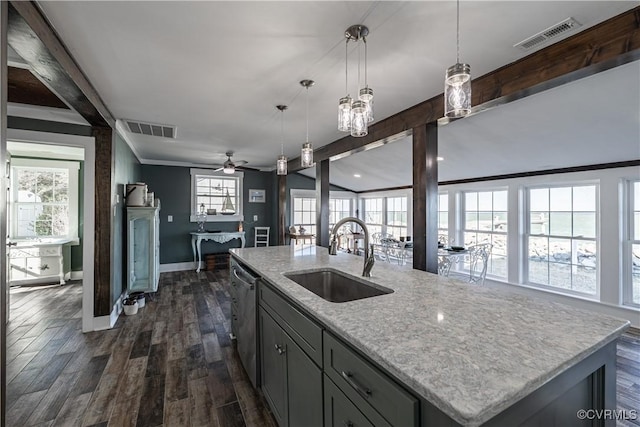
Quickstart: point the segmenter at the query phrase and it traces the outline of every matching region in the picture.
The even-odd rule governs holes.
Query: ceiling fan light
[[[362,137],[368,135],[368,122],[366,112],[366,103],[362,101],[354,101],[352,107],[351,135],[351,136],[356,137]]]
[[[226,174],[231,174],[235,173],[235,167],[234,163],[229,160],[224,163],[223,172]]]
[[[301,154],[301,167],[307,168],[313,166],[313,151],[311,143],[305,143],[302,145]]]
[[[287,175],[287,166],[288,160],[286,156],[284,155],[280,155],[277,160],[276,171],[277,169],[277,175]]]
[[[352,98],[347,95],[346,97],[340,98],[339,102],[338,113],[338,131],[349,132],[351,128],[351,120]]]
[[[445,100],[445,116],[452,118],[458,118],[463,117],[469,114],[471,109],[471,82],[470,65],[462,63],[457,63],[447,69],[445,77],[445,90],[444,94]]]

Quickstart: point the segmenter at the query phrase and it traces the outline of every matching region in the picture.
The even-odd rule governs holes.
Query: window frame
[[[313,207],[314,217],[315,219],[316,199],[316,190],[292,189],[290,191],[289,216],[290,224],[297,227],[300,225],[313,227],[315,231],[316,223],[311,224],[303,223],[300,224],[295,222],[295,212],[294,199],[313,199],[314,201]],[[355,216],[354,212],[357,205],[357,195],[354,193],[346,191],[330,191],[329,196],[330,201],[337,199],[350,201],[350,212],[349,216]],[[329,225],[333,227],[333,222]],[[315,238],[311,241],[315,243]],[[354,226],[352,223],[351,225],[352,229]],[[330,220],[331,222],[331,215]]]
[[[16,157],[12,157],[10,164],[11,170],[11,176],[10,181],[11,189],[11,201],[10,206],[12,219],[9,229],[9,238],[15,240],[23,240],[41,237],[46,238],[63,238],[70,239],[73,245],[79,244],[79,178],[80,162],[50,159],[40,159]],[[68,202],[69,224],[68,233],[64,236],[20,236],[16,235],[18,219],[17,211],[18,207],[21,203],[17,203],[17,186],[16,169],[63,169],[67,170],[69,179],[68,186]]]
[[[522,258],[522,285],[548,290],[558,293],[581,297],[587,299],[600,301],[601,250],[600,237],[600,183],[598,180],[588,179],[587,180],[571,181],[552,181],[523,187],[524,193],[522,215],[522,243],[523,247]],[[531,236],[536,237],[545,237],[548,239],[565,239],[571,241],[575,239],[583,241],[593,241],[596,247],[595,277],[596,281],[596,289],[594,294],[579,291],[546,284],[529,281],[529,240]],[[569,187],[573,190],[574,187],[585,187],[588,186],[595,186],[595,237],[586,237],[574,238],[573,233],[569,236],[552,235],[550,229],[548,234],[537,233],[532,235],[531,231],[530,216],[531,212],[530,199],[530,190],[542,189],[564,188]],[[575,211],[568,211],[572,216]],[[571,275],[573,281],[573,271]]]
[[[636,184],[640,187],[640,179],[629,179],[623,181],[621,205],[622,217],[621,244],[621,249],[622,253],[620,265],[621,270],[620,274],[621,284],[621,305],[627,307],[640,308],[640,303],[635,303],[633,300],[632,252],[634,244],[640,245],[640,240],[635,240],[635,210],[634,208],[637,201],[640,207],[640,200],[636,201],[634,187]]]
[[[217,171],[210,169],[202,169],[190,168],[191,177],[190,202],[190,222],[197,222],[197,215],[199,208],[197,204],[197,196],[196,194],[198,177],[221,178],[234,181],[236,189],[236,215],[224,215],[220,214],[214,215],[207,215],[206,222],[231,222],[244,221],[243,207],[244,203],[244,190],[243,183],[244,173],[237,171],[232,174],[226,174],[222,171]]]
[[[460,220],[458,226],[455,231],[456,241],[459,236],[464,246],[466,246],[465,235],[468,233],[483,234],[487,234],[491,235],[492,250],[489,259],[489,264],[493,263],[493,259],[496,255],[495,250],[496,247],[493,236],[503,236],[505,241],[505,253],[504,257],[506,274],[504,276],[493,274],[488,268],[487,273],[488,278],[498,279],[502,281],[508,281],[509,269],[509,229],[518,225],[508,224],[509,212],[509,192],[510,190],[508,186],[492,186],[485,188],[473,188],[463,189],[459,191],[460,199],[459,198],[458,208]],[[492,219],[496,212],[505,212],[507,219],[507,229],[503,231],[495,231],[493,228],[488,231],[477,229],[466,229],[466,222],[467,206],[466,195],[469,193],[488,193],[492,193],[492,207],[491,211]],[[493,192],[505,192],[507,199],[507,207],[506,211],[495,210]],[[486,212],[477,207],[475,211],[477,215],[481,212]],[[476,216],[476,221],[479,222],[479,216]],[[455,268],[460,269],[459,264]]]

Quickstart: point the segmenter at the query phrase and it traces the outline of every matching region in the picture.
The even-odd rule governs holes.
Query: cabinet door
[[[315,364],[291,338],[284,333],[287,344],[287,368],[288,402],[289,426],[321,427],[323,425],[322,384],[322,372]]]
[[[339,389],[326,374],[324,377],[325,417],[324,427],[373,427],[373,425],[359,410]]]
[[[263,392],[280,427],[288,427],[287,406],[287,378],[286,374],[287,354],[287,344],[285,341],[285,334],[273,319],[262,309],[260,309],[260,338],[261,356],[262,388]]]

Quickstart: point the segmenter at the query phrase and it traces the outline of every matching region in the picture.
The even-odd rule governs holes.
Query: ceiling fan
[[[232,161],[231,157],[235,154],[231,151],[229,151],[224,154],[229,158],[224,162],[223,166],[214,171],[222,171],[226,174],[231,174],[235,173],[236,168],[244,165],[249,162],[242,160]]]

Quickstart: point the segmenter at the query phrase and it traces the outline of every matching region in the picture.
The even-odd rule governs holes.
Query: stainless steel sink
[[[295,272],[283,274],[288,278],[319,296],[328,301],[337,303],[350,301],[393,293],[393,290],[376,285],[331,269],[308,272]]]

